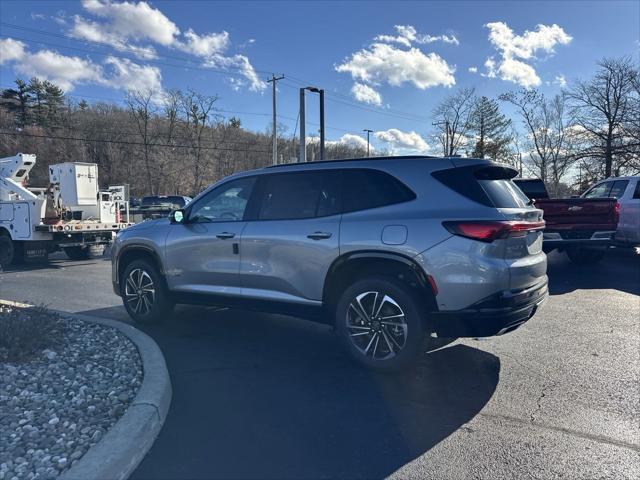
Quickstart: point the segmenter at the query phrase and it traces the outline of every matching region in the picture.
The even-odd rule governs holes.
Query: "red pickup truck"
[[[598,198],[586,197],[562,199],[549,199],[542,181],[529,179],[514,179],[515,183],[521,188],[526,195],[534,201],[536,206],[544,211],[544,217],[546,225],[543,236],[543,248],[547,253],[554,250],[565,251],[572,262],[581,263],[595,263],[602,259],[607,249],[613,242],[619,219],[620,205],[616,198]]]

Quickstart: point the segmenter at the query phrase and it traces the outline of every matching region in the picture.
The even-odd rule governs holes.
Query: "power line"
[[[65,140],[89,142],[112,144],[134,145],[141,146],[145,146],[145,143],[141,142],[135,142],[118,140],[93,139],[76,137],[45,135],[31,134],[24,132],[12,132],[0,131],[0,135],[11,136],[18,136],[36,138],[41,138],[59,140]],[[269,153],[269,150],[257,150],[217,147],[195,147],[191,145],[177,145],[171,144],[153,143],[148,146],[155,147],[178,148],[183,148],[207,150],[227,151],[236,152],[263,153]]]

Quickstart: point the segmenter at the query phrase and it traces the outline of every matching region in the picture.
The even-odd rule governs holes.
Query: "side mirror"
[[[185,217],[186,219],[185,213],[183,209],[179,209],[172,211],[169,216],[170,222],[170,223],[174,224],[175,223],[180,224],[185,222]]]

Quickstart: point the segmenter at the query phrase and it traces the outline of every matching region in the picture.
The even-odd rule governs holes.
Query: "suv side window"
[[[611,198],[619,198],[623,196],[629,182],[628,180],[617,180],[619,181],[615,181],[608,196]]]
[[[584,194],[582,198],[607,198],[612,187],[614,182],[608,181],[610,182],[604,182],[597,185],[593,187]]]
[[[212,190],[196,203],[194,204],[189,213],[189,223],[203,223],[220,222],[239,221],[243,220],[247,204],[252,192],[255,181],[255,177],[246,177],[228,182]]]
[[[394,177],[382,171],[369,169],[345,169],[343,172],[343,212],[350,212],[375,208],[408,201],[416,198],[416,194]]]
[[[258,220],[271,220],[302,219],[333,215],[340,212],[340,171],[321,171],[294,172],[261,176],[261,191],[258,215]]]
[[[638,179],[636,185],[635,190],[633,195],[633,199],[640,199],[640,179]]]

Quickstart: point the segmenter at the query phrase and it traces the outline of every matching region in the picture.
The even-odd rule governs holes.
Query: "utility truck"
[[[28,188],[28,175],[36,163],[36,155],[18,153],[14,156],[0,159],[0,266],[5,266],[25,260],[47,258],[48,254],[62,249],[71,260],[85,259],[103,250],[105,245],[111,244],[117,232],[131,225],[128,218],[128,200],[125,186],[110,187],[106,190],[100,190],[98,180],[98,165],[91,163],[67,162],[49,166],[49,185],[45,188]],[[121,211],[127,212],[123,222]]]

